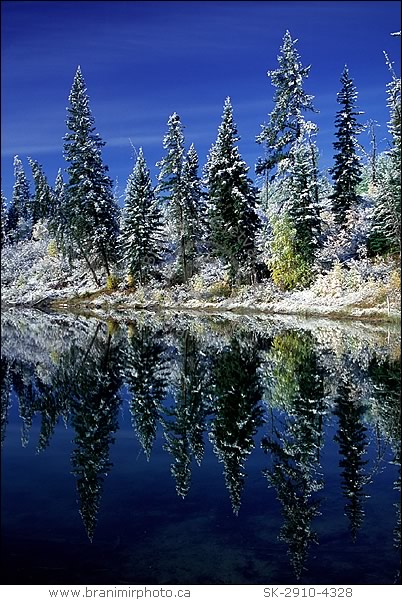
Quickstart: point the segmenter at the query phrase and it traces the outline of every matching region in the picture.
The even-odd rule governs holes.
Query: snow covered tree
[[[17,242],[30,237],[32,230],[32,221],[30,209],[30,201],[31,199],[29,185],[22,163],[17,154],[14,158],[14,172],[15,180],[12,199],[8,212],[7,225],[8,235],[11,242]]]
[[[337,112],[335,120],[337,141],[333,145],[337,152],[334,156],[335,164],[329,171],[333,178],[334,184],[334,190],[330,197],[332,201],[332,209],[334,213],[336,223],[342,225],[346,218],[346,214],[356,203],[358,199],[357,187],[361,180],[362,167],[356,150],[357,146],[356,136],[362,131],[362,127],[357,121],[357,116],[363,112],[356,110],[357,92],[346,65],[340,79],[342,87],[336,99],[342,108]]]
[[[199,166],[198,156],[195,148],[192,143],[184,158],[182,179],[183,187],[183,208],[184,224],[183,231],[184,235],[183,244],[185,249],[186,261],[186,279],[190,278],[195,272],[195,263],[196,257],[200,249],[200,241],[203,237],[204,231],[203,216],[203,194],[201,184],[201,180],[198,174]]]
[[[1,246],[0,246],[2,249],[7,242],[7,222],[8,218],[7,211],[7,201],[5,196],[3,192],[3,190],[1,190]]]
[[[379,168],[374,195],[375,205],[373,219],[373,231],[369,243],[371,251],[375,253],[397,252],[401,253],[401,78],[396,76],[392,64],[387,55],[385,55],[392,78],[391,82],[387,85],[388,105],[390,112],[390,120],[388,124],[388,128],[392,138],[392,148],[383,155]]]
[[[134,168],[128,179],[126,190],[125,204],[122,216],[121,234],[120,239],[122,262],[126,266],[129,277],[139,281],[141,285],[147,282],[155,270],[155,266],[160,262],[161,241],[161,214],[158,202],[153,188],[149,171],[146,164],[142,149],[140,149]]]
[[[112,182],[107,174],[108,168],[102,161],[101,150],[105,143],[95,131],[94,118],[91,113],[85,83],[80,67],[77,68],[69,98],[68,117],[66,122],[68,131],[65,136],[64,154],[66,161],[71,165],[67,169],[69,179],[66,189],[65,213],[67,221],[69,236],[91,271],[96,283],[100,285],[94,269],[97,262],[102,263],[109,277],[111,265],[116,259],[116,253],[118,229],[118,208],[113,195]]]
[[[192,276],[194,267],[195,245],[194,236],[196,213],[196,200],[195,195],[197,191],[196,174],[198,166],[198,160],[194,147],[185,157],[183,126],[177,113],[173,113],[168,120],[168,131],[163,140],[163,146],[167,153],[165,157],[156,164],[161,169],[158,178],[159,182],[158,191],[164,193],[167,201],[168,218],[172,221],[175,234],[175,244],[177,248],[177,255],[179,270],[179,278],[185,282]]]
[[[300,136],[303,113],[307,111],[316,112],[312,103],[313,96],[307,94],[303,88],[304,81],[309,75],[310,66],[303,67],[298,53],[295,47],[297,40],[292,40],[290,33],[286,31],[278,57],[279,69],[268,71],[267,75],[271,78],[272,84],[276,89],[274,97],[274,108],[270,114],[268,123],[263,125],[261,133],[257,137],[257,142],[265,147],[265,156],[259,159],[256,166],[256,174],[265,174],[267,180],[272,170],[274,170],[280,161],[287,157],[292,146]]]
[[[28,157],[28,161],[31,168],[35,187],[35,191],[31,201],[32,224],[34,225],[41,220],[46,222],[53,212],[53,204],[54,198],[52,190],[48,182],[42,166],[38,162],[30,157]]]
[[[288,158],[281,161],[279,165],[279,172],[286,171],[286,175],[282,183],[282,210],[289,218],[295,230],[295,250],[303,258],[306,263],[311,265],[314,261],[315,251],[318,246],[320,233],[319,195],[318,158],[318,151],[314,139],[317,129],[313,123],[300,121],[300,134],[289,151]]]
[[[237,128],[234,122],[231,102],[229,97],[225,99],[222,121],[218,129],[217,140],[211,148],[205,168],[205,181],[208,191],[208,216],[210,235],[210,245],[213,255],[226,261],[229,267],[229,276],[232,283],[239,278],[241,266],[252,280],[255,267],[256,255],[255,237],[260,224],[255,208],[256,204],[257,192],[248,175],[249,168],[241,157],[236,142],[240,139],[237,134]]]

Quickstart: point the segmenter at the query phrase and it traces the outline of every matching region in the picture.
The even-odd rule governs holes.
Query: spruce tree
[[[34,226],[39,220],[46,221],[52,216],[53,210],[53,201],[54,199],[53,192],[48,182],[42,166],[38,162],[30,157],[28,157],[28,161],[31,168],[35,187],[35,191],[31,201],[32,222]]]
[[[315,251],[318,246],[320,233],[319,194],[318,170],[317,166],[318,158],[318,151],[314,139],[317,129],[311,122],[301,121],[300,128],[300,135],[290,150],[288,160],[282,162],[287,163],[288,175],[284,182],[284,191],[286,211],[296,231],[296,252],[310,265],[314,263]]]
[[[303,113],[307,111],[316,112],[312,103],[313,96],[307,94],[303,88],[304,81],[309,75],[310,66],[303,67],[299,54],[295,47],[297,40],[292,40],[290,33],[286,30],[278,58],[279,68],[268,72],[267,74],[276,90],[274,96],[274,108],[270,114],[268,123],[263,125],[261,133],[257,138],[257,142],[265,147],[265,156],[259,159],[256,166],[256,174],[265,175],[268,181],[269,175],[283,159],[287,157],[292,146],[300,136]]]
[[[401,78],[397,76],[387,55],[385,54],[386,59],[392,78],[391,82],[387,86],[387,102],[390,112],[390,119],[388,126],[392,142],[391,149],[384,153],[379,167],[374,196],[373,230],[369,242],[370,248],[373,253],[382,253],[397,252],[401,253]]]
[[[131,174],[128,179],[126,190],[125,204],[122,216],[121,238],[120,240],[122,260],[126,267],[129,277],[138,280],[141,285],[147,282],[152,274],[155,273],[155,266],[160,262],[161,240],[161,214],[157,199],[153,188],[149,171],[146,164],[142,149],[140,149],[136,163]]]
[[[346,65],[340,79],[342,87],[336,98],[342,108],[336,113],[335,124],[337,128],[336,135],[337,141],[332,145],[337,152],[334,156],[335,164],[329,171],[333,178],[334,190],[330,197],[335,220],[338,225],[345,222],[347,213],[356,203],[358,199],[357,187],[361,180],[362,169],[356,148],[357,144],[356,136],[361,132],[362,128],[356,117],[363,113],[356,109],[357,92]]]
[[[1,245],[0,247],[2,248],[6,245],[7,241],[7,222],[8,218],[7,209],[7,200],[3,192],[3,190],[1,190]]]
[[[249,168],[241,157],[236,142],[240,139],[237,134],[237,128],[234,122],[231,102],[229,97],[225,99],[222,121],[218,129],[217,140],[211,148],[205,168],[205,181],[208,191],[208,197],[209,205],[208,216],[210,235],[210,244],[213,255],[223,259],[228,264],[230,281],[234,282],[239,277],[241,265],[247,271],[251,279],[255,271],[256,251],[255,237],[260,223],[255,209],[257,192],[248,175]]]
[[[94,269],[97,261],[101,263],[109,276],[112,263],[116,260],[116,253],[118,229],[118,207],[113,196],[112,182],[107,174],[108,168],[102,161],[101,151],[105,143],[95,131],[94,118],[91,113],[85,83],[80,67],[77,68],[69,98],[68,117],[66,122],[68,131],[64,137],[65,143],[64,147],[65,159],[71,165],[67,169],[69,179],[66,189],[66,217],[70,238],[89,267],[97,284],[100,284]]]
[[[192,143],[184,158],[182,179],[183,187],[183,244],[185,249],[186,261],[186,280],[194,274],[196,257],[201,248],[199,242],[203,237],[203,209],[202,205],[203,193],[201,187],[201,180],[198,174],[199,166],[198,156],[195,148]]]
[[[17,242],[30,237],[32,230],[32,221],[30,207],[30,203],[31,199],[29,185],[22,163],[17,154],[14,158],[14,171],[15,181],[13,189],[12,201],[9,208],[7,220],[7,226],[9,238],[11,242]]]
[[[168,131],[163,140],[163,146],[167,153],[165,157],[156,164],[161,169],[158,177],[159,183],[158,191],[163,192],[167,203],[168,218],[170,218],[174,229],[174,240],[177,250],[178,272],[179,278],[186,283],[193,273],[194,263],[195,247],[193,235],[195,214],[194,193],[196,186],[194,182],[194,161],[199,162],[194,155],[194,149],[185,156],[183,126],[177,113],[173,113],[168,120]]]

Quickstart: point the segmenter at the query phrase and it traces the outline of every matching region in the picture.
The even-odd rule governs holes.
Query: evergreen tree
[[[120,241],[122,260],[126,267],[129,277],[138,280],[141,285],[147,282],[155,270],[155,266],[160,262],[161,234],[161,216],[158,202],[153,189],[149,172],[141,148],[136,163],[128,179],[126,191],[125,204],[122,216],[121,237]]]
[[[385,153],[380,165],[374,195],[373,231],[369,241],[370,250],[375,253],[399,252],[401,255],[401,78],[396,76],[392,64],[387,55],[385,55],[392,78],[391,82],[387,85],[388,105],[390,112],[390,119],[388,127],[392,140],[391,149]]]
[[[318,171],[317,165],[318,159],[318,151],[314,139],[317,129],[315,125],[302,119],[300,123],[300,135],[289,150],[288,158],[281,161],[279,171],[287,170],[287,176],[283,182],[283,200],[282,211],[287,214],[295,230],[295,250],[304,260],[309,265],[313,264],[320,237],[319,190]]]
[[[17,154],[14,158],[14,171],[15,181],[13,189],[13,194],[11,203],[9,207],[7,222],[8,235],[11,242],[17,242],[30,237],[32,230],[32,220],[30,210],[30,192],[29,185],[22,163]]]
[[[226,261],[229,266],[229,275],[232,283],[240,274],[240,268],[243,267],[251,280],[255,270],[256,252],[255,236],[260,224],[255,208],[257,192],[247,174],[249,169],[241,157],[236,142],[240,139],[237,134],[237,128],[233,118],[233,112],[230,98],[226,98],[224,105],[224,110],[216,141],[210,151],[205,169],[205,182],[208,188],[209,204],[209,213],[210,245],[213,254]]]
[[[197,254],[200,250],[199,242],[203,235],[203,209],[202,205],[203,193],[201,187],[201,180],[198,175],[199,165],[198,155],[192,143],[184,158],[182,176],[184,200],[183,204],[184,224],[184,236],[183,243],[185,248],[186,260],[186,278],[190,278],[195,273],[195,262]]]
[[[67,256],[71,262],[74,253],[68,233],[68,221],[66,211],[66,201],[65,184],[63,178],[62,170],[59,168],[55,181],[53,191],[53,209],[49,224],[49,232],[55,238],[57,246],[65,256]]]
[[[307,111],[315,111],[312,102],[313,96],[306,94],[303,88],[304,81],[309,75],[310,66],[303,67],[298,53],[295,47],[297,40],[292,40],[290,33],[286,30],[278,58],[279,68],[267,73],[271,80],[272,84],[276,89],[274,97],[274,107],[269,116],[269,120],[267,124],[262,125],[262,131],[257,138],[257,142],[265,147],[265,157],[259,159],[256,166],[256,174],[265,174],[268,181],[269,174],[283,159],[287,157],[292,146],[300,138],[303,113]]]
[[[6,245],[7,241],[8,222],[7,205],[7,200],[2,189],[1,192],[1,225],[0,223],[1,231],[1,243],[0,248],[2,248]]]
[[[29,157],[28,159],[32,172],[35,187],[35,191],[31,201],[31,206],[32,222],[34,226],[39,221],[47,221],[52,216],[54,208],[53,207],[54,196],[50,186],[49,185],[45,174],[44,174],[42,166],[35,160]]]
[[[356,136],[362,129],[356,118],[361,112],[356,110],[357,92],[348,70],[346,65],[340,79],[342,87],[336,99],[342,108],[337,112],[335,120],[337,141],[333,145],[337,152],[334,156],[335,164],[329,171],[333,178],[334,184],[334,190],[330,197],[332,201],[332,209],[334,213],[335,222],[340,225],[345,222],[347,213],[356,203],[358,198],[357,187],[361,180],[362,168],[356,150],[357,143]]]
[[[186,283],[192,275],[194,267],[195,246],[193,232],[196,228],[196,199],[195,195],[197,191],[196,174],[199,163],[193,146],[185,156],[183,126],[177,113],[173,113],[168,120],[168,131],[163,140],[163,146],[167,153],[165,157],[156,164],[161,169],[158,177],[159,183],[159,191],[163,192],[168,203],[167,210],[174,229],[174,240],[177,250],[178,272],[179,278]]]
[[[109,277],[111,265],[116,259],[116,244],[118,232],[118,208],[113,196],[112,181],[107,175],[108,167],[102,163],[101,149],[105,144],[95,130],[94,119],[91,113],[84,80],[80,67],[77,68],[69,98],[68,117],[66,122],[68,131],[64,137],[65,142],[64,149],[66,161],[70,164],[68,169],[69,179],[66,190],[66,215],[69,237],[85,260],[97,284],[99,284],[92,261],[101,261]]]

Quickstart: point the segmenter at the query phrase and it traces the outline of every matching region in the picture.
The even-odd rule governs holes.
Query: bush
[[[213,297],[222,297],[226,298],[230,297],[232,292],[232,288],[228,281],[224,280],[223,281],[219,281],[211,285],[208,290],[209,295]]]
[[[313,274],[311,267],[304,257],[297,252],[295,244],[296,232],[288,218],[285,217],[276,219],[273,224],[273,239],[271,249],[272,254],[268,264],[272,274],[272,278],[275,284],[282,290],[289,291],[297,287],[306,287],[312,282]]]
[[[114,274],[112,274],[107,276],[106,287],[107,291],[110,292],[114,291],[117,289],[118,285],[118,277]]]

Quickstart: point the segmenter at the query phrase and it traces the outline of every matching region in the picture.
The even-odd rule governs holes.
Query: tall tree
[[[261,133],[257,138],[257,142],[265,147],[265,156],[259,159],[256,166],[256,174],[264,174],[268,180],[269,175],[283,159],[287,157],[292,146],[300,136],[303,113],[307,111],[316,112],[312,102],[313,96],[307,94],[303,88],[304,80],[309,76],[310,66],[303,67],[296,47],[297,39],[293,40],[290,33],[286,30],[278,58],[279,68],[266,73],[271,79],[272,84],[276,89],[274,97],[274,108],[270,114],[268,123],[263,125]]]
[[[3,248],[7,241],[8,220],[7,207],[7,200],[2,189],[1,192],[1,243],[0,248]]]
[[[376,253],[397,252],[401,253],[401,78],[396,75],[391,62],[385,53],[386,60],[392,77],[391,81],[387,86],[388,105],[390,112],[390,120],[388,124],[388,128],[391,135],[391,148],[384,155],[380,166],[375,189],[374,198],[373,231],[369,242],[372,250]]]
[[[337,128],[336,135],[337,140],[333,145],[337,152],[334,156],[335,164],[329,171],[333,178],[334,184],[334,189],[331,195],[334,217],[337,224],[343,224],[346,220],[346,214],[356,203],[358,199],[357,186],[360,182],[362,169],[357,152],[357,141],[356,137],[362,130],[362,126],[358,123],[357,118],[363,112],[356,110],[357,91],[351,78],[346,65],[340,79],[342,87],[336,99],[342,108],[336,113],[335,124]]]
[[[7,226],[10,241],[17,242],[27,238],[31,235],[32,229],[32,220],[30,210],[30,192],[29,185],[22,163],[17,154],[14,158],[14,173],[15,179],[12,200],[8,210]]]
[[[122,260],[130,277],[138,280],[141,285],[145,283],[153,273],[156,265],[160,262],[161,240],[161,213],[154,190],[152,186],[150,174],[146,164],[142,149],[140,149],[136,163],[128,179],[126,190],[125,204],[122,216],[121,239],[120,238]]]
[[[318,246],[320,233],[319,197],[318,162],[318,150],[314,138],[318,129],[313,123],[300,120],[300,134],[290,149],[287,159],[281,161],[279,171],[287,170],[287,176],[283,182],[283,200],[282,211],[287,214],[296,232],[295,240],[296,252],[310,265],[314,262],[315,252]]]
[[[70,165],[67,170],[69,177],[66,192],[66,213],[70,237],[89,267],[98,285],[99,281],[95,273],[93,261],[100,261],[109,276],[112,263],[116,258],[118,227],[118,208],[113,195],[112,182],[107,174],[108,168],[102,161],[101,151],[105,143],[95,131],[94,118],[91,113],[85,83],[80,67],[77,68],[69,98],[68,117],[66,122],[68,131],[65,136],[64,154],[66,160]]]
[[[40,220],[44,221],[51,217],[53,210],[53,205],[54,197],[53,192],[48,182],[42,166],[35,160],[28,156],[28,161],[31,168],[35,187],[35,191],[31,201],[32,224],[34,225]]]
[[[161,169],[158,177],[159,183],[158,190],[163,193],[168,203],[167,210],[173,226],[175,239],[174,240],[177,250],[178,272],[179,278],[185,282],[192,276],[194,262],[195,246],[192,232],[195,227],[193,223],[194,217],[194,185],[190,185],[194,174],[195,159],[194,152],[185,156],[183,127],[178,113],[173,113],[168,120],[168,130],[163,141],[163,147],[167,151],[166,156],[156,164]]]
[[[229,274],[231,282],[238,278],[241,266],[247,270],[251,279],[253,274],[256,260],[256,249],[255,236],[260,224],[255,208],[257,192],[248,175],[249,168],[241,157],[236,143],[239,139],[236,125],[233,118],[233,112],[230,97],[225,100],[221,124],[218,129],[217,139],[210,151],[205,169],[205,182],[208,189],[210,242],[212,253],[226,261],[229,267]]]

